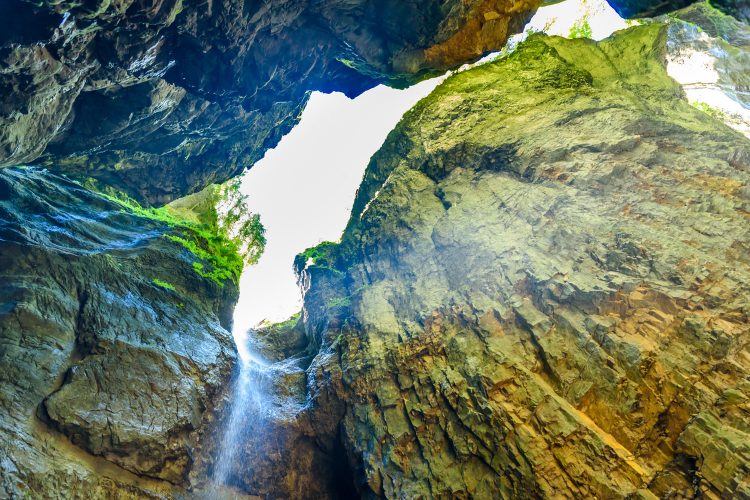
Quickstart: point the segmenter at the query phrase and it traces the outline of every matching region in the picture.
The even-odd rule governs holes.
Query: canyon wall
[[[335,378],[329,384],[346,407],[339,431],[362,497],[481,498],[750,498],[750,224],[750,141],[710,114],[691,106],[665,68],[671,42],[692,25],[673,18],[659,22],[631,28],[599,43],[534,35],[511,55],[452,77],[407,113],[369,165],[341,245],[325,245],[298,261],[307,288],[304,319],[309,339],[323,350],[318,360],[326,369],[310,370],[311,381]],[[703,4],[675,16],[731,25],[737,40],[747,40],[748,28]]]
[[[502,46],[509,35],[522,29],[537,1],[302,1],[45,1],[7,0],[0,5],[0,168],[35,163],[48,169],[5,169],[0,172],[0,340],[0,392],[3,410],[0,416],[0,496],[130,497],[183,495],[188,487],[204,434],[236,365],[236,352],[228,331],[237,294],[236,282],[206,275],[203,262],[172,223],[93,192],[68,179],[75,178],[104,191],[114,190],[146,204],[161,204],[232,177],[253,164],[297,123],[310,90],[341,91],[353,96],[382,82],[400,87],[475,59]]]
[[[714,51],[719,85],[747,108],[746,73],[750,35],[747,26],[703,4],[639,27],[599,43],[534,35],[511,55],[452,77],[406,115],[370,163],[341,245],[324,245],[296,261],[306,296],[301,320],[259,332],[264,353],[290,367],[268,381],[280,411],[263,426],[249,428],[231,479],[238,493],[272,498],[329,497],[669,497],[750,498],[749,277],[750,143],[714,110],[692,107],[664,67],[685,48]],[[229,332],[237,280],[213,278],[189,243],[209,244],[170,221],[85,188],[61,174],[117,189],[147,204],[161,204],[235,175],[256,161],[297,122],[309,90],[343,91],[352,96],[382,82],[398,87],[478,58],[502,46],[540,3],[533,1],[181,1],[7,1],[0,4],[0,166],[36,163],[48,168],[0,169],[0,497],[199,498],[211,473],[236,354]],[[612,2],[629,16],[675,9],[683,3]],[[743,2],[718,2],[739,19],[748,19]]]
[[[135,213],[68,180],[37,169],[5,169],[0,172],[0,414],[0,497],[9,498],[139,498],[172,494],[185,485],[206,421],[210,420],[235,365],[236,353],[229,329],[238,291],[231,279],[222,284],[196,273],[193,265],[200,260],[168,236],[184,234],[162,222]]]

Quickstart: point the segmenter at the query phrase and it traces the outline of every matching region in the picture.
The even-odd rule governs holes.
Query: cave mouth
[[[351,99],[340,93],[326,94],[313,92],[299,123],[280,143],[242,177],[241,192],[248,196],[248,210],[260,216],[266,230],[266,248],[258,263],[247,267],[240,281],[240,297],[234,314],[234,332],[240,353],[244,354],[247,331],[263,323],[279,323],[301,310],[301,295],[292,266],[294,258],[297,254],[324,241],[338,241],[349,218],[355,194],[370,158],[377,150],[404,113],[442,81],[442,77],[425,81],[403,90],[380,86]]]
[[[243,175],[241,191],[248,196],[248,210],[259,215],[266,229],[267,244],[264,253],[257,264],[246,268],[240,282],[241,295],[234,314],[234,335],[241,355],[246,355],[247,331],[257,326],[282,322],[301,310],[302,298],[292,266],[294,258],[297,254],[324,241],[338,241],[349,218],[355,194],[370,158],[379,148],[405,112],[430,93],[445,77],[437,77],[402,90],[379,86],[351,99],[340,93],[328,94],[313,92],[298,124],[274,149],[267,152],[264,158]],[[522,33],[514,37],[509,46],[513,46],[534,31],[569,37],[584,36],[601,40],[628,24],[603,0],[568,0],[562,3],[540,8]]]

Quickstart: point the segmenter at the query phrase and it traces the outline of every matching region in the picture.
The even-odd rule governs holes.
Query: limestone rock
[[[324,265],[311,264],[302,273],[308,287],[304,315],[308,337],[337,353],[326,362],[341,369],[337,397],[344,403],[343,438],[363,497],[412,498],[505,498],[746,497],[750,483],[749,416],[750,260],[748,139],[686,102],[680,86],[666,75],[664,57],[669,26],[656,23],[628,29],[602,42],[533,36],[508,57],[453,76],[407,114],[369,164],[341,245],[328,249]]]
[[[55,175],[37,169],[4,169],[0,174],[0,384],[0,496],[132,498],[170,495],[184,487],[199,437],[234,366],[236,353],[228,328],[237,291],[230,281],[223,287],[194,273],[191,254],[163,236],[172,230],[164,224],[123,211],[119,205]]]

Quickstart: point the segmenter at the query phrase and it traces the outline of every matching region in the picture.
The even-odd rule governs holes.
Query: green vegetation
[[[266,244],[265,231],[258,214],[251,214],[247,207],[248,196],[240,192],[241,180],[237,179],[219,190],[219,202],[213,206],[220,206],[217,223],[219,227],[226,228],[228,234],[231,239],[240,243],[240,252],[246,263],[251,265],[257,263],[263,252]]]
[[[341,272],[336,268],[334,251],[339,245],[338,243],[327,241],[321,243],[314,247],[309,248],[297,255],[294,262],[295,269],[299,272],[303,270],[309,261],[312,260],[312,264],[317,267],[327,269],[337,273]]]
[[[593,33],[590,25],[588,19],[588,15],[584,15],[581,19],[577,20],[575,24],[571,28],[569,32],[568,38],[592,38]]]
[[[164,289],[172,291],[176,291],[175,286],[168,282],[161,280],[157,278],[153,278],[152,281],[155,285]]]
[[[712,106],[707,103],[699,101],[691,103],[695,108],[721,121],[726,121],[730,118],[729,115],[720,109]]]
[[[275,324],[274,327],[280,330],[290,329],[296,326],[301,316],[301,310],[290,317],[290,318],[280,323]]]
[[[122,206],[123,211],[160,222],[172,228],[173,232],[164,236],[168,239],[181,245],[198,259],[192,266],[197,275],[210,279],[222,287],[227,280],[238,283],[244,264],[255,264],[262,254],[266,241],[263,227],[257,214],[250,214],[246,207],[246,197],[239,194],[239,188],[236,184],[228,188],[211,186],[202,192],[161,208],[145,208],[130,198],[106,193],[99,193],[104,197]],[[221,214],[216,206],[220,206],[225,211]],[[160,283],[153,282],[168,289]]]

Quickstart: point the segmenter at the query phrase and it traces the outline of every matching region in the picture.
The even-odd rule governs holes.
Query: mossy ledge
[[[143,207],[136,201],[110,188],[99,192],[105,198],[120,205],[123,211],[134,215],[162,223],[172,230],[163,237],[181,246],[195,257],[192,267],[197,274],[214,282],[222,287],[229,279],[237,286],[245,264],[255,264],[260,257],[265,246],[265,231],[257,215],[250,215],[248,220],[241,221],[242,202],[233,203],[226,215],[220,214],[217,207],[221,202],[237,196],[238,190],[235,183],[227,187],[212,185],[200,192],[175,201],[163,207]],[[243,228],[232,235],[232,226],[239,222]]]

